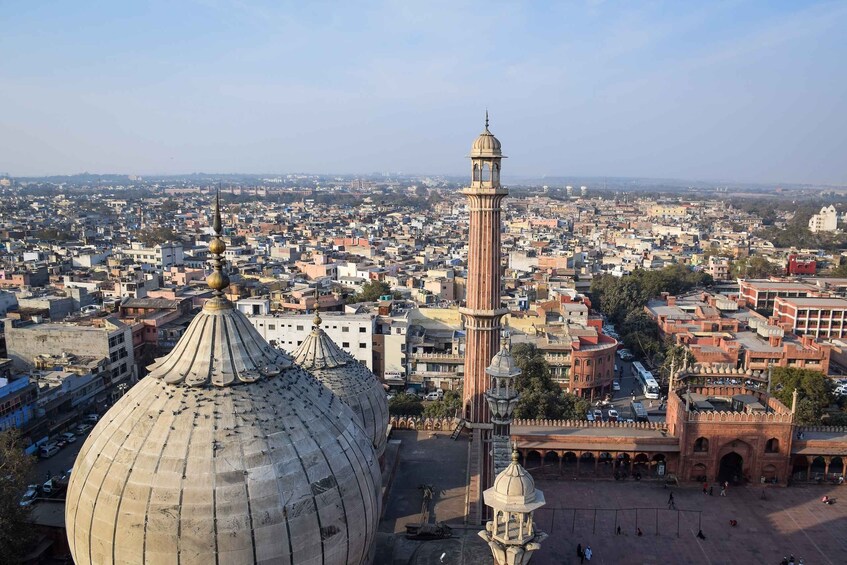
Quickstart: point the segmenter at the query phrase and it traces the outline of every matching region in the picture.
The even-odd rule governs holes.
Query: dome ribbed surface
[[[514,377],[520,374],[521,370],[517,366],[513,357],[508,348],[504,346],[498,352],[492,359],[490,365],[486,368],[485,372],[490,375],[496,377]]]
[[[484,131],[480,134],[474,142],[469,157],[502,157],[501,146],[500,142],[489,130],[487,126],[486,126]]]
[[[235,564],[359,564],[369,562],[379,515],[380,468],[371,442],[356,421],[350,408],[320,382],[263,341],[242,314],[221,302],[199,313],[171,354],[154,364],[152,373],[136,385],[109,410],[88,437],[77,458],[68,489],[65,518],[70,549],[76,565],[130,563]]]
[[[378,457],[382,456],[387,440],[386,433],[389,417],[385,390],[373,372],[337,345],[320,327],[316,326],[294,353],[294,361],[312,374],[347,404],[359,418],[360,423],[371,440]]]
[[[524,512],[531,511],[545,505],[543,492],[536,490],[533,478],[517,461],[517,456],[513,452],[513,459],[509,466],[497,475],[493,486],[484,492],[485,505],[508,511]]]

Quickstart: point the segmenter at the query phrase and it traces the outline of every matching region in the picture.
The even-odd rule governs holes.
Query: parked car
[[[603,418],[602,410],[598,409],[595,409],[593,413],[596,420],[601,421]]]
[[[98,414],[90,413],[92,414],[88,414],[84,417],[84,421],[89,423],[91,424],[95,424],[97,423],[99,419],[99,415]]]
[[[592,412],[590,411],[589,410],[586,414],[586,420],[592,422],[596,421],[595,420],[595,418]]]
[[[431,401],[440,400],[443,398],[444,393],[440,390],[430,392],[425,395],[425,400]]]
[[[51,457],[57,453],[58,453],[60,449],[56,443],[49,443],[42,446],[39,450],[39,456],[44,459]]]
[[[38,485],[34,484],[30,484],[19,502],[20,506],[30,506],[35,500],[38,496]]]
[[[613,391],[620,391],[621,389],[620,382],[618,381],[613,381],[612,386]]]
[[[64,439],[64,440],[67,444],[74,443],[77,439],[75,434],[70,432],[66,432],[60,435],[60,437]]]
[[[634,358],[634,355],[627,349],[620,349],[617,353],[620,358],[625,361],[626,361],[630,360]]]
[[[82,435],[90,431],[93,427],[92,425],[86,422],[85,422],[78,424],[76,428],[76,435]]]
[[[614,409],[609,409],[608,412],[608,417],[609,421],[613,422],[617,422],[618,420],[618,412]]]

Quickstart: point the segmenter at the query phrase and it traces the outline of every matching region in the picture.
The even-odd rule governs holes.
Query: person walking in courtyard
[[[592,557],[593,552],[592,551],[589,544],[589,546],[587,546],[584,552],[585,558],[588,561],[590,561]]]
[[[584,560],[585,554],[582,547],[581,543],[577,545],[577,555],[579,558],[581,564]]]
[[[708,483],[703,482],[703,494],[707,494],[708,492]]]
[[[726,488],[725,484],[722,483],[721,486],[720,496],[725,497],[726,497]]]
[[[712,496],[713,494],[713,486],[710,486],[709,489],[709,493],[708,491],[709,496]]]
[[[675,509],[675,503],[673,493],[670,493],[670,495],[668,501],[668,508],[671,509]]]

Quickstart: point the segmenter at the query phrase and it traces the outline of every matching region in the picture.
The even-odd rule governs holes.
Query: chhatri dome
[[[484,130],[473,143],[469,157],[472,158],[498,157],[502,157],[501,146],[500,142],[489,130],[489,122],[488,113],[486,110],[485,126]]]
[[[210,246],[214,271],[207,280],[215,295],[194,319],[172,352],[153,364],[151,372],[115,404],[94,428],[78,455],[68,488],[65,519],[71,553],[76,564],[296,564],[351,565],[371,562],[380,508],[380,471],[370,438],[364,433],[351,409],[327,388],[280,351],[269,346],[223,293],[229,282],[223,270],[219,201],[213,225],[216,235]]]
[[[311,332],[294,353],[294,361],[313,375],[353,409],[371,441],[379,458],[384,453],[389,416],[385,390],[375,375],[364,365],[338,346],[322,329],[320,315],[316,314]]]

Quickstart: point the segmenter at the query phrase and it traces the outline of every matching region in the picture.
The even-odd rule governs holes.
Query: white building
[[[810,218],[808,226],[813,233],[827,231],[835,231],[837,228],[838,215],[833,205],[821,208],[821,211]]]
[[[373,355],[374,317],[369,314],[342,314],[331,312],[321,312],[323,331],[339,346],[373,371]],[[264,339],[292,354],[311,332],[314,314],[277,314],[252,315],[246,311],[249,320]],[[238,309],[244,311],[241,306],[240,300]]]
[[[159,270],[167,270],[174,266],[181,266],[184,264],[183,249],[183,244],[176,242],[170,242],[163,244],[158,244],[153,247],[145,247],[141,242],[133,242],[129,248],[122,248],[123,255],[130,258],[136,263],[142,265],[147,265]]]

